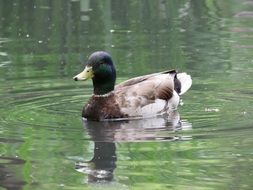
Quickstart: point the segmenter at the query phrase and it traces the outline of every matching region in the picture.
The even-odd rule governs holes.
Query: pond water
[[[0,168],[0,189],[153,189],[253,189],[253,183],[253,50],[253,2],[248,0],[232,1],[211,0],[201,1],[163,1],[138,1],[130,0],[120,1],[108,0],[104,1],[86,0],[58,1],[22,1],[14,0],[10,1],[0,0]],[[171,116],[125,122],[84,122],[81,117],[81,109],[92,93],[92,85],[91,81],[77,83],[71,78],[83,69],[83,64],[89,55],[96,50],[107,50],[113,57],[117,70],[117,83],[132,77],[174,68],[191,74],[193,79],[192,88],[182,97],[183,101],[178,109]]]

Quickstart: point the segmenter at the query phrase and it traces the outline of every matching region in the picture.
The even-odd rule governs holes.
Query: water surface
[[[206,1],[119,1],[107,0],[102,2],[93,0],[61,1],[8,1],[0,0],[0,132],[0,189],[153,189],[252,189],[253,153],[252,149],[253,141],[253,56],[253,5],[251,1],[220,1],[216,0]],[[92,93],[92,85],[90,81],[77,83],[71,78],[83,69],[83,65],[89,54],[98,50],[108,51],[113,57],[117,69],[118,83],[132,77],[174,68],[192,74],[193,86],[182,98],[183,100],[179,109],[168,116],[125,122],[86,122],[81,119],[81,109]]]

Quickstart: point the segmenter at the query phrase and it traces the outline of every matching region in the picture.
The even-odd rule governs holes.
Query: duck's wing
[[[173,99],[174,94],[174,80],[176,72],[168,71],[166,72],[158,73],[144,76],[131,79],[115,87],[115,92],[117,101],[119,106],[124,114],[131,116],[143,116],[154,115],[160,113],[164,111],[168,108],[168,101]],[[177,106],[179,99],[178,97],[175,104]]]

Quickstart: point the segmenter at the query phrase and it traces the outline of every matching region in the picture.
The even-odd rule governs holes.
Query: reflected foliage
[[[80,68],[80,62],[86,60],[86,56],[95,51],[101,49],[111,52],[117,61],[117,66],[119,71],[123,70],[128,74],[134,74],[133,65],[142,73],[151,72],[158,69],[177,68],[182,70],[186,68],[193,69],[200,66],[199,61],[203,68],[207,66],[211,69],[215,70],[220,69],[226,69],[230,65],[210,63],[210,56],[217,55],[223,60],[227,60],[229,55],[223,52],[230,51],[228,46],[219,39],[228,37],[230,36],[221,30],[223,19],[229,12],[227,4],[214,1],[211,4],[204,1],[182,1],[178,2],[172,1],[132,1],[130,0],[121,2],[113,1],[107,1],[103,2],[83,0],[79,1],[6,1],[2,0],[0,3],[2,9],[0,25],[1,30],[0,35],[5,38],[12,40],[5,44],[5,49],[10,55],[12,70],[16,67],[21,69],[15,70],[15,74],[24,74],[23,68],[27,77],[35,77],[34,72],[28,70],[24,65],[31,64],[39,69],[46,70],[43,75],[53,75],[55,71],[60,70],[57,75],[64,76],[72,76],[72,73]],[[210,45],[215,48],[211,55],[208,55]],[[146,47],[150,47],[146,52],[142,49]],[[41,77],[44,73],[38,72]],[[204,35],[198,35],[202,33],[207,33]],[[218,11],[222,8],[222,12]]]

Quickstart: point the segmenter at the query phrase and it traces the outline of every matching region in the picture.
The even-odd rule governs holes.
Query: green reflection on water
[[[235,1],[229,2],[213,0],[203,1],[119,1],[109,0],[101,2],[93,0],[67,1],[10,1],[0,0],[0,117],[0,188],[7,189],[13,188],[18,189],[133,189],[252,189],[252,116],[253,88],[252,81],[253,71],[252,67],[253,39],[252,16],[253,6],[250,1]],[[98,50],[105,50],[111,53],[116,65],[119,82],[135,76],[174,68],[190,73],[193,78],[193,87],[183,98],[183,105],[178,110],[183,123],[175,126],[170,122],[158,119],[137,122],[106,124],[83,123],[80,117],[82,107],[92,93],[91,82],[76,84],[71,78],[83,68],[82,64],[90,53]],[[103,172],[109,172],[107,182],[98,182]]]

